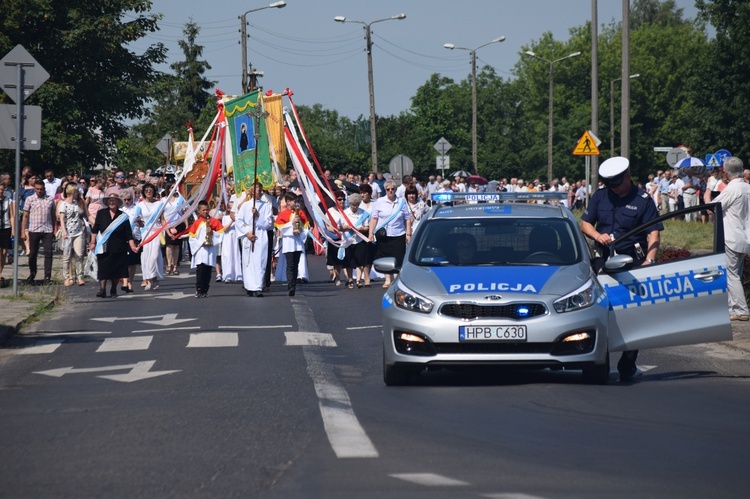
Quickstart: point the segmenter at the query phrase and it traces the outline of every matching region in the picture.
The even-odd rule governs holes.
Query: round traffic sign
[[[678,161],[687,157],[688,157],[687,152],[682,148],[674,148],[666,153],[666,161],[670,167],[674,168]]]
[[[390,160],[389,165],[389,171],[397,180],[401,181],[404,175],[411,175],[413,171],[414,167],[413,162],[410,158],[404,155],[397,155]]]

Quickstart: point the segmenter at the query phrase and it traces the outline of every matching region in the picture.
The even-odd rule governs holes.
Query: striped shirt
[[[28,232],[48,233],[52,233],[54,229],[55,207],[55,201],[50,197],[41,198],[37,195],[33,195],[26,200],[24,206],[24,211],[28,212],[29,225]]]

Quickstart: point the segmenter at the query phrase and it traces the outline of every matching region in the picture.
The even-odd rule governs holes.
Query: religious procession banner
[[[235,191],[239,192],[252,184],[255,178],[266,188],[270,188],[273,182],[273,178],[265,120],[262,115],[263,111],[263,100],[260,90],[256,91],[226,102],[224,111],[230,135],[230,147],[233,160],[233,168],[235,187]],[[258,126],[256,131],[256,122]]]
[[[282,173],[286,173],[287,168],[286,163],[286,144],[284,138],[284,126],[282,94],[274,94],[272,95],[266,95],[263,99],[263,104],[264,108],[268,113],[266,120],[267,129],[274,149],[276,161]]]
[[[195,160],[198,162],[205,161],[212,158],[214,151],[214,145],[212,141],[207,141],[202,145],[201,145],[196,153]],[[174,142],[174,159],[178,161],[185,159],[188,149],[190,143],[186,141],[184,142]]]

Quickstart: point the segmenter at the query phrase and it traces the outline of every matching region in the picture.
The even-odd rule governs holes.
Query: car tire
[[[608,384],[610,371],[609,353],[607,350],[605,363],[601,365],[595,364],[583,368],[582,377],[583,377],[583,381],[589,384],[604,385]]]
[[[413,372],[404,366],[389,365],[384,362],[383,365],[383,375],[384,383],[388,386],[402,386],[407,384]]]

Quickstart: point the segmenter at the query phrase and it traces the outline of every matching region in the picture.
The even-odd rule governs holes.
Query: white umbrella
[[[676,163],[675,168],[678,168],[683,175],[687,174],[688,169],[692,175],[696,175],[700,176],[705,173],[705,165],[703,161],[698,158],[694,157],[686,157]]]
[[[471,175],[470,173],[463,170],[459,170],[450,175],[454,176],[452,177],[463,177],[465,178],[470,176]]]

